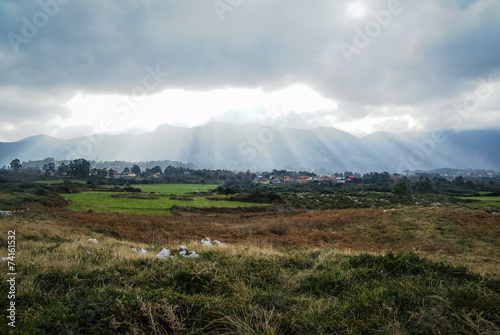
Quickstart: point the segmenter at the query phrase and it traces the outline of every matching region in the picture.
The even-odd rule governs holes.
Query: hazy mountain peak
[[[300,169],[323,168],[335,171],[354,171],[363,172],[376,171],[429,170],[447,166],[455,168],[480,168],[495,169],[500,168],[500,148],[494,144],[500,143],[500,130],[444,131],[443,140],[436,143],[432,133],[417,132],[401,133],[379,132],[360,138],[338,129],[325,127],[310,129],[275,128],[257,124],[233,125],[216,121],[205,125],[191,128],[178,127],[167,124],[160,125],[153,132],[131,136],[125,134],[104,136],[97,140],[84,137],[66,140],[57,139],[46,135],[37,135],[13,143],[0,143],[0,165],[6,165],[16,158],[23,160],[40,160],[51,156],[58,160],[80,158],[90,159],[98,157],[102,160],[146,161],[151,160],[169,160],[195,164],[196,166],[210,168],[227,168],[232,170],[261,169]]]

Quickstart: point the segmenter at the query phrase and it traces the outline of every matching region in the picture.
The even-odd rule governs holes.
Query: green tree
[[[131,172],[135,174],[139,177],[141,174],[141,170],[139,166],[137,165],[133,165],[131,169]]]
[[[55,172],[55,163],[51,162],[51,163],[44,164],[42,168],[42,170],[46,173]]]
[[[433,191],[433,185],[431,180],[427,177],[423,178],[422,176],[420,180],[416,184],[416,191],[420,193],[432,193]]]
[[[90,171],[90,164],[87,160],[80,158],[82,159],[76,159],[70,162],[69,167],[69,172],[73,177],[78,178],[84,179],[89,177]]]
[[[108,174],[108,171],[104,168],[103,168],[97,171],[97,178],[100,179],[105,179]]]
[[[162,170],[160,166],[156,166],[152,168],[151,171],[154,175],[154,173],[158,173],[162,174],[163,171]]]
[[[454,185],[455,184],[456,185],[463,186],[465,182],[465,180],[463,176],[459,176],[457,177],[453,180]]]
[[[409,188],[408,182],[405,180],[395,184],[392,191],[393,195],[399,200],[404,202],[411,201],[413,198],[410,187]]]
[[[16,158],[17,159],[12,160],[10,164],[10,167],[16,171],[22,168],[22,166],[20,160]]]
[[[63,161],[60,166],[58,168],[58,173],[60,176],[64,176],[68,174],[69,173],[69,169],[68,165],[66,165]]]

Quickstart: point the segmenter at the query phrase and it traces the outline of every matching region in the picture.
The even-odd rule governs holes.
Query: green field
[[[500,207],[500,196],[474,196],[470,197],[460,197],[460,199],[467,200],[474,200],[479,201],[474,205],[489,207]]]
[[[218,197],[222,200],[210,200],[203,196],[197,196],[189,193],[194,192],[205,192],[218,186],[219,185],[187,184],[150,184],[146,185],[133,185],[137,188],[140,188],[143,192],[135,194],[120,192],[104,192],[92,191],[70,194],[60,194],[71,201],[69,208],[76,211],[92,211],[102,213],[120,212],[142,214],[170,214],[169,209],[173,206],[210,207],[237,207],[262,206],[263,204],[230,201],[225,201],[223,197]],[[193,200],[177,199],[171,199],[171,195],[180,196],[186,196]],[[120,198],[116,196],[128,196],[126,195],[141,197],[145,198]]]
[[[144,192],[155,192],[159,194],[167,194],[165,195],[174,194],[184,194],[192,192],[205,192],[210,189],[215,189],[218,185],[194,184],[142,184],[138,185],[131,185],[136,188],[140,188]]]

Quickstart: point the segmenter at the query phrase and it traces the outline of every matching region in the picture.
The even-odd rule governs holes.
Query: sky
[[[500,128],[500,1],[496,0],[400,0],[310,0],[109,0],[44,0],[34,1],[0,0],[0,141],[9,142],[40,134],[63,138],[79,137],[94,133],[139,133],[151,131],[163,123],[185,127],[199,126],[215,121],[235,124],[258,123],[264,125],[281,117],[290,128],[333,127],[360,136],[380,131],[431,131],[442,128],[461,130],[470,129]]]

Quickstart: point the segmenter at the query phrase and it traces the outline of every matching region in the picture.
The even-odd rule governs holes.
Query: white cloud
[[[108,131],[120,132],[129,128],[137,127],[147,130],[154,130],[160,123],[181,124],[187,126],[196,126],[212,120],[225,121],[227,113],[247,114],[249,122],[262,122],[271,117],[277,117],[292,112],[299,114],[321,110],[333,110],[337,108],[337,104],[333,101],[322,97],[305,85],[295,85],[284,89],[272,92],[265,92],[261,89],[225,89],[197,92],[178,89],[166,90],[156,94],[137,99],[127,96],[78,94],[68,102],[67,106],[71,112],[71,117],[62,123],[61,127],[88,125],[96,131],[102,130],[104,122]]]

